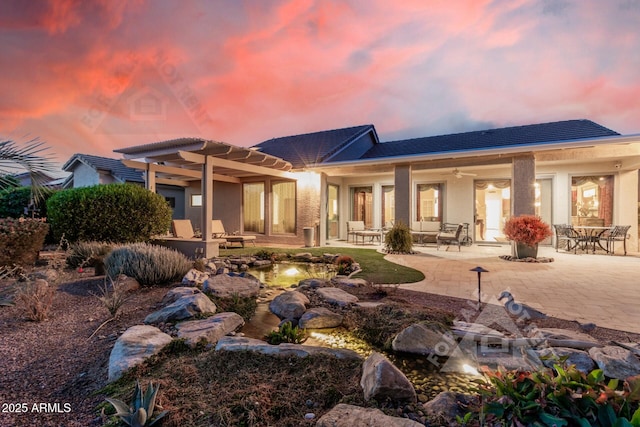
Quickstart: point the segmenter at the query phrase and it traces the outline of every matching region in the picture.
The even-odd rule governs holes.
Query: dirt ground
[[[141,323],[147,314],[157,309],[168,287],[144,288],[132,292],[119,318],[106,324],[95,334],[96,329],[111,316],[95,295],[104,284],[104,277],[94,277],[92,270],[81,273],[67,271],[57,283],[53,305],[49,319],[39,323],[27,320],[18,306],[0,307],[0,391],[0,426],[40,426],[44,427],[101,426],[105,420],[94,409],[106,397],[96,392],[106,385],[109,355],[117,337],[129,327]],[[387,296],[397,302],[406,301],[424,306],[450,310],[454,315],[469,309],[469,302],[460,299],[397,289]],[[629,333],[597,328],[589,334],[602,341],[639,342],[640,337]],[[552,318],[536,322],[538,327],[558,327],[579,330],[578,323]],[[0,291],[8,284],[0,282]]]

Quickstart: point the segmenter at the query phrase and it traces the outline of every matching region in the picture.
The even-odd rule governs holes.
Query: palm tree
[[[11,185],[14,181],[10,178],[13,174],[25,171],[29,172],[32,185],[32,198],[35,203],[42,198],[42,185],[46,178],[45,173],[55,171],[57,168],[50,155],[42,154],[50,148],[42,141],[37,138],[34,138],[21,145],[15,141],[10,139],[0,139],[0,187]]]

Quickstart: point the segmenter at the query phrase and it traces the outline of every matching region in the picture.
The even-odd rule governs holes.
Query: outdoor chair
[[[255,247],[256,236],[252,235],[230,234],[227,233],[223,224],[221,220],[214,219],[212,222],[212,233],[214,238],[226,239],[226,243],[240,243],[244,249],[245,243],[251,241]],[[227,246],[225,243],[225,250]]]
[[[566,250],[569,251],[573,249],[576,254],[579,246],[582,250],[588,245],[589,237],[582,234],[575,230],[572,225],[562,224],[553,225],[556,235],[555,249],[557,253],[560,246],[560,242],[566,242]]]
[[[347,221],[347,242],[349,242],[350,235],[351,236],[353,236],[353,240],[355,243],[356,239],[356,235],[357,236],[359,232],[365,231],[366,229],[364,221]]]
[[[196,237],[191,221],[187,219],[177,219],[172,221],[172,232],[174,237],[179,238],[186,239],[190,239]]]
[[[438,251],[441,244],[446,244],[448,245],[455,244],[458,246],[458,250],[460,251],[461,245],[461,234],[465,224],[459,223],[454,233],[444,232],[440,232],[436,237],[436,246]]]
[[[623,242],[624,255],[628,254],[626,248],[627,233],[631,226],[614,226],[611,230],[604,234],[603,233],[602,239],[606,240],[606,249],[609,254],[614,255],[615,251],[615,242]]]

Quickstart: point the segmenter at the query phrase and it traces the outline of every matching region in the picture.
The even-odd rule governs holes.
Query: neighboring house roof
[[[145,182],[141,171],[127,167],[120,160],[111,158],[76,153],[63,165],[62,169],[69,172],[73,171],[76,162],[81,162],[93,168],[97,171],[105,171],[109,173],[118,180],[124,182]]]
[[[412,155],[471,151],[487,149],[550,144],[559,142],[621,135],[589,120],[569,120],[556,122],[509,127],[478,131],[378,143],[366,152],[360,159],[368,159],[405,156]]]
[[[353,127],[323,131],[299,135],[275,138],[262,142],[253,147],[263,152],[289,161],[294,168],[301,168],[333,160],[346,160],[341,154],[350,146],[359,140],[363,141],[368,136],[369,140],[365,144],[361,150],[356,150],[351,156],[359,156],[379,141],[373,125],[362,125]]]

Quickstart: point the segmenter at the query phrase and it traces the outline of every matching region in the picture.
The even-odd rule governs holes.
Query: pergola
[[[124,155],[123,164],[128,167],[144,171],[146,188],[156,193],[156,184],[164,184],[185,187],[196,181],[201,182],[202,206],[201,225],[203,245],[205,249],[205,257],[213,256],[212,252],[217,251],[217,244],[213,245],[212,230],[213,208],[213,181],[220,181],[239,184],[245,179],[257,176],[272,176],[296,180],[295,174],[290,171],[293,165],[285,160],[251,149],[199,138],[181,138],[171,140],[124,148],[113,150]]]

